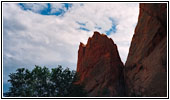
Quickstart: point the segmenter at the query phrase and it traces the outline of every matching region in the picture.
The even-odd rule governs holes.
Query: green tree
[[[57,68],[53,68],[51,71],[47,68],[45,67],[35,66],[35,67],[32,71],[28,71],[30,70],[24,68],[20,68],[16,70],[16,73],[12,73],[9,75],[10,79],[8,80],[11,84],[11,86],[9,90],[9,92],[5,93],[5,96],[14,97],[60,97],[67,96],[67,97],[87,96],[87,94],[82,85],[76,84],[75,83],[77,80],[78,82],[78,74],[74,71],[70,71],[69,68],[63,69],[62,66],[58,66]]]

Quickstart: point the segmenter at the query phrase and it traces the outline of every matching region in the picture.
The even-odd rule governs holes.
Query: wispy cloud
[[[44,15],[51,15],[62,16],[69,10],[72,5],[73,4],[67,3],[21,3],[17,4],[21,7],[21,9],[28,11],[30,11]]]
[[[44,3],[21,3],[17,4],[23,9],[26,10],[30,10],[34,12],[38,13],[42,11],[43,11],[43,10],[48,8],[48,4]]]
[[[78,22],[75,22],[81,26],[86,26],[86,23],[76,21]]]
[[[108,30],[104,32],[108,35],[109,35],[113,33],[116,33],[116,27],[117,25],[116,20],[115,22],[113,18],[109,18],[112,23],[111,28]]]

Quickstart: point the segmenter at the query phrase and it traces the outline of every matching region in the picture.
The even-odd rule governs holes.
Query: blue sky
[[[18,3],[19,6],[22,10],[29,11],[27,10],[32,11],[35,13],[37,13],[43,15],[49,15],[62,16],[60,17],[64,16],[64,15],[72,6],[72,4],[70,3],[61,3],[62,5],[62,7],[57,9],[55,12],[52,12],[52,8],[53,9],[51,4],[50,3],[46,3],[46,5],[40,9],[36,10],[35,11],[34,6],[39,6],[39,4],[37,3],[30,4],[26,3]],[[115,33],[116,31],[116,23],[113,18],[109,17],[108,19],[112,22],[111,28],[104,32],[105,33],[108,35],[112,34],[110,33]],[[90,30],[86,28],[85,27],[87,22],[85,23],[76,21],[78,22],[75,22],[81,26],[77,29],[89,32]],[[101,27],[96,25],[95,29],[99,30],[103,29]],[[82,4],[81,6],[83,6]]]
[[[139,10],[139,4],[137,3],[81,3],[19,3],[4,3],[3,6],[3,77],[4,91],[8,91],[9,83],[7,82],[9,73],[15,72],[16,68],[24,67],[29,69],[33,69],[35,65],[46,66],[52,68],[61,65],[65,67],[76,70],[77,60],[77,54],[80,41],[86,44],[88,38],[92,36],[94,31],[98,31],[105,34],[110,38],[117,44],[120,56],[123,62],[127,61],[126,60],[130,44],[134,31],[137,21]]]
[[[32,9],[35,8],[31,5],[37,5],[40,3],[34,3],[29,5],[28,3],[21,3],[17,4],[21,7],[21,9],[25,10],[29,10],[34,12],[37,13],[44,15],[50,15],[63,16],[65,12],[66,13],[72,5],[71,3],[62,3],[63,7],[56,9],[58,10],[54,12],[50,12],[52,11],[52,7],[50,3],[46,3],[45,7],[42,9],[37,10],[39,11]]]
[[[114,19],[110,17],[109,19],[112,23],[111,28],[108,30],[104,32],[108,35],[110,35],[112,32],[113,34],[116,33],[116,21],[114,21]]]

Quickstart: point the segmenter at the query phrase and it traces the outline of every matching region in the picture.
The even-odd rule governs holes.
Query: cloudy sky
[[[139,12],[139,3],[113,3],[109,2],[107,3],[3,3],[3,75],[4,91],[6,91],[9,85],[7,82],[9,73],[15,72],[16,69],[22,67],[32,69],[35,65],[46,66],[50,68],[60,65],[76,70],[77,56],[78,49],[80,41],[86,44],[88,37],[92,36],[94,31],[98,31],[105,34],[112,39],[117,44],[120,56],[123,62],[125,62],[127,57],[132,36],[133,36],[135,27],[136,26]]]

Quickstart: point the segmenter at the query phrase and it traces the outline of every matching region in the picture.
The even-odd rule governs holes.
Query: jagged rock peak
[[[109,45],[107,44],[111,45],[109,44],[113,45],[114,43],[114,41],[110,38],[107,37],[107,35],[103,34],[98,33],[100,32],[94,31],[94,33],[92,37],[89,37],[86,45],[81,42],[80,43],[80,47],[87,47],[88,48],[92,45],[100,44],[101,45]]]
[[[95,31],[92,37],[89,38],[87,43],[86,46],[84,44],[80,43],[79,49],[78,52],[78,56],[77,71],[80,75],[80,81],[77,83],[82,84],[86,85],[85,86],[85,88],[88,92],[89,96],[119,96],[124,95],[124,91],[123,68],[124,66],[120,58],[117,48],[116,44],[114,44],[113,40],[109,38],[105,35]],[[107,91],[107,93],[103,95],[103,91]]]
[[[80,44],[81,47],[86,47],[86,45],[84,45],[81,41]]]

